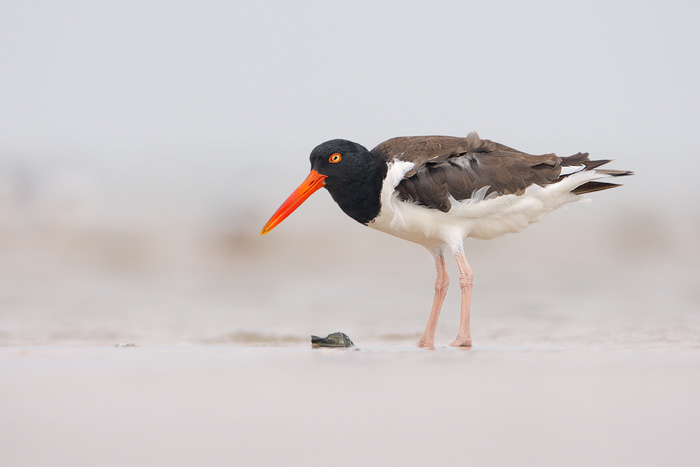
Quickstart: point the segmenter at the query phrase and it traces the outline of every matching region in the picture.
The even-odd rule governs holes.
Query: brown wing
[[[464,138],[443,136],[405,137],[394,138],[382,143],[371,151],[388,162],[397,159],[415,163],[414,168],[407,173],[396,189],[401,199],[446,212],[451,208],[450,197],[459,200],[470,199],[478,189],[486,189],[484,196],[497,196],[503,194],[522,194],[526,188],[534,184],[543,186],[560,180],[561,166],[576,165],[596,166],[609,161],[588,161],[587,154],[580,153],[564,159],[553,154],[541,155],[530,155],[489,140],[481,140],[475,132]]]

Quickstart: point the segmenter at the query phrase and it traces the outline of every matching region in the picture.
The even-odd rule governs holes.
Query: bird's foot
[[[450,344],[450,346],[457,347],[471,347],[471,338],[466,338],[458,337],[455,341]]]
[[[423,348],[427,348],[431,349],[434,348],[434,342],[433,340],[421,339],[416,345],[419,347]]]

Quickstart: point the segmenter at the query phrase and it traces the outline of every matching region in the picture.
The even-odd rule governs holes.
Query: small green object
[[[311,337],[312,347],[353,347],[354,344],[347,335],[341,332],[336,332],[331,334],[324,338],[312,335]]]

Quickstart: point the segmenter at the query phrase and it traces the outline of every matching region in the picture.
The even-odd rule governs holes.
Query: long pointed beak
[[[302,183],[287,199],[273,215],[261,231],[261,236],[267,233],[280,223],[307,199],[313,193],[325,185],[324,179],[328,176],[320,174],[314,170],[311,170],[310,174]]]

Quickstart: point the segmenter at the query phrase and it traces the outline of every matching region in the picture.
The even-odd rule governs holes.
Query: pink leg
[[[442,253],[437,253],[435,256],[437,271],[437,278],[435,284],[435,294],[433,303],[428,322],[423,336],[418,343],[419,347],[427,347],[432,348],[434,345],[434,338],[441,308],[448,290],[449,282],[450,282],[445,265],[445,260]]]
[[[473,281],[473,273],[462,250],[454,254],[460,271],[460,286],[462,291],[460,323],[457,339],[450,345],[458,347],[467,347],[471,346],[470,322],[470,306]]]

